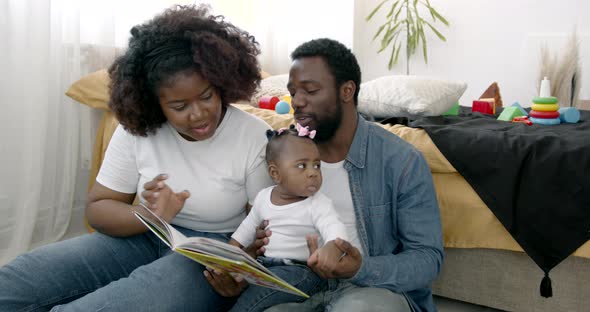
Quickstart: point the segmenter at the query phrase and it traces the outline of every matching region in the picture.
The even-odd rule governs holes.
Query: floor
[[[503,311],[487,307],[471,304],[464,302],[450,299],[442,297],[435,296],[434,300],[439,312],[488,312]]]
[[[488,312],[501,311],[494,309],[490,308],[471,304],[446,298],[440,297],[435,296],[434,300],[439,312]],[[75,211],[73,214],[69,229],[68,230],[64,237],[64,239],[70,238],[86,233],[86,229],[84,225],[84,215],[83,211]]]

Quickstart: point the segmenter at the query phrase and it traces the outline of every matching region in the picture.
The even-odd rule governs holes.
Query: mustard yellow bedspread
[[[499,249],[524,252],[517,243],[470,186],[441,153],[424,130],[397,125],[382,125],[382,127],[412,144],[423,153],[431,169],[440,209],[443,231],[444,246],[452,248],[484,248]],[[105,111],[97,135],[93,153],[93,161],[90,179],[90,186],[94,183],[97,174],[109,141],[118,123],[110,112]],[[248,105],[234,104],[239,108],[257,116],[265,121],[274,128],[287,127],[292,121],[291,115],[278,115],[273,111],[255,108]],[[574,253],[575,256],[590,258],[590,242],[587,242]]]

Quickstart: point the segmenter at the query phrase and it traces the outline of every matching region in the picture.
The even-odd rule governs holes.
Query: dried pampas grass
[[[564,52],[558,61],[557,54],[552,54],[546,44],[541,49],[541,60],[539,77],[536,82],[538,93],[540,88],[540,82],[545,76],[551,81],[551,95],[557,97],[561,106],[564,107],[570,106],[577,107],[581,81],[581,75],[579,51],[579,41],[575,30],[568,42],[563,50]]]

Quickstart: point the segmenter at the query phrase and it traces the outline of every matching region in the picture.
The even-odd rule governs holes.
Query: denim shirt
[[[404,295],[408,300],[414,311],[436,311],[430,287],[431,282],[436,278],[441,268],[443,259],[442,232],[438,204],[430,170],[422,154],[410,144],[384,129],[365,120],[359,114],[358,124],[351,147],[347,156],[344,166],[348,173],[359,237],[364,253],[362,264],[357,274],[348,281],[359,286],[385,288]]]

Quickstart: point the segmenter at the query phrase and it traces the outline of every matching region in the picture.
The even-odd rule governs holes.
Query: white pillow
[[[437,116],[442,114],[449,110],[459,99],[467,87],[467,83],[412,76],[385,76],[362,84],[359,95],[358,102],[358,110],[362,113],[370,115],[377,118],[423,116]]]
[[[271,76],[261,80],[260,88],[256,90],[251,99],[250,104],[255,107],[259,107],[259,101],[262,96],[272,96],[281,97],[289,94],[287,87],[288,79],[288,74],[284,74],[278,75]]]

